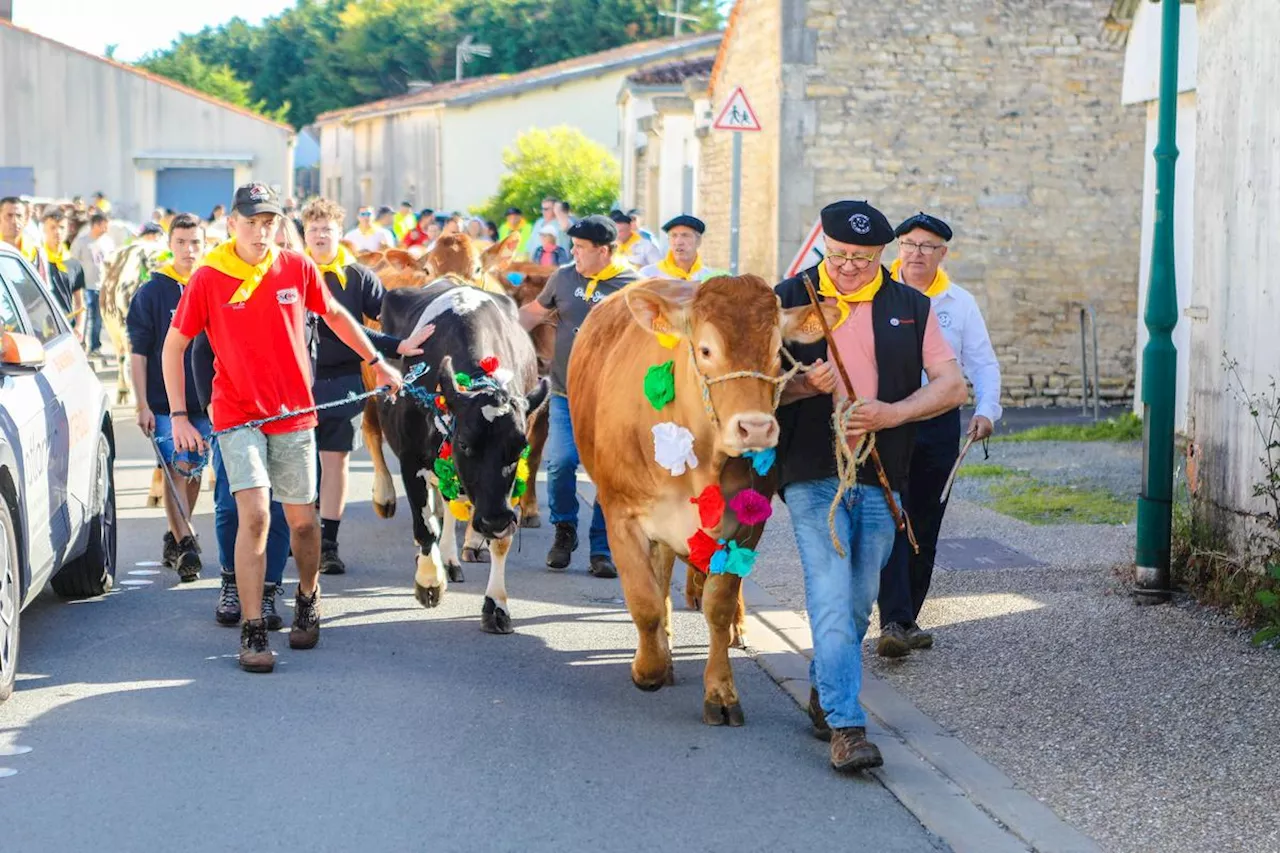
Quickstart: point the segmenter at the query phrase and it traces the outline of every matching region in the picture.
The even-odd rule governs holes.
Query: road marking
[[[0,756],[8,757],[27,754],[32,751],[32,747],[14,744],[7,746],[0,745]]]

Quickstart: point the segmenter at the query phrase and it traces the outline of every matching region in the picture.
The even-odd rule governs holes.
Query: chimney
[[[0,20],[12,21],[13,0],[0,0]]]

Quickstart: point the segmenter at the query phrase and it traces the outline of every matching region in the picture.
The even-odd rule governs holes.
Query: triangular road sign
[[[713,125],[713,129],[733,131],[761,131],[762,128],[757,117],[748,101],[743,89],[740,85],[734,91],[719,113]]]
[[[811,267],[822,260],[825,255],[825,241],[820,216],[812,226],[804,242],[786,270],[785,277],[790,278]]]

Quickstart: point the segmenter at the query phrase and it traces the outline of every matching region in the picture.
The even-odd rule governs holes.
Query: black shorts
[[[362,446],[361,431],[365,399],[351,403],[322,410],[318,414],[319,422],[316,433],[318,450],[329,452],[352,452]],[[318,405],[343,399],[352,393],[361,394],[365,391],[360,373],[315,380],[313,394]]]

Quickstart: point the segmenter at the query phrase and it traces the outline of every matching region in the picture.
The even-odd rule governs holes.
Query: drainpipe
[[[1178,61],[1181,0],[1162,0],[1162,31],[1158,126],[1158,142],[1154,152],[1156,168],[1155,216],[1150,279],[1144,319],[1150,335],[1143,354],[1143,488],[1138,502],[1136,553],[1136,601],[1140,604],[1158,604],[1170,600],[1170,568],[1175,394],[1177,353],[1171,337],[1177,318],[1177,303],[1174,243],[1173,239],[1178,84]]]

